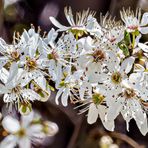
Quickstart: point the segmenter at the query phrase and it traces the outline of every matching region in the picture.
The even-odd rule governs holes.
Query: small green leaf
[[[124,33],[124,41],[127,46],[129,46],[131,43],[130,33],[126,31]]]
[[[126,46],[127,45],[121,42],[120,43],[119,41],[118,46],[123,52],[123,53],[126,57],[130,55],[128,47]]]

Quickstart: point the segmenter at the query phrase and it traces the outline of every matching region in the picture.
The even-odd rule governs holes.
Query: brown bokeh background
[[[123,7],[127,8],[130,7],[135,10],[137,7],[141,7],[142,11],[148,11],[148,0],[6,0],[4,1],[0,0],[0,37],[4,38],[8,42],[12,41],[13,32],[16,31],[21,33],[25,27],[25,29],[28,29],[32,23],[36,28],[40,25],[42,32],[50,30],[53,26],[49,20],[49,16],[53,16],[57,18],[63,25],[68,25],[63,12],[65,6],[71,6],[74,12],[89,8],[97,12],[96,16],[99,20],[100,12],[106,15],[106,12],[109,12],[118,19],[120,18],[119,12]],[[47,103],[40,103],[34,104],[35,108],[39,109],[43,116],[57,123],[60,129],[58,134],[56,136],[46,140],[44,146],[38,146],[41,148],[99,148],[98,144],[99,138],[103,135],[107,134],[111,135],[121,148],[130,148],[131,146],[126,141],[119,139],[111,133],[106,131],[102,126],[99,119],[97,123],[92,125],[88,125],[86,119],[86,115],[77,115],[78,111],[73,109],[74,106],[69,106],[65,108],[61,106],[56,106],[54,102],[54,92],[50,99]],[[117,132],[124,134],[135,141],[138,145],[133,147],[140,148],[141,144],[144,147],[148,147],[148,136],[142,136],[139,131],[134,121],[130,122],[130,132],[127,132],[125,123],[120,116],[116,121],[116,131],[114,134]],[[142,39],[146,40],[146,36]],[[1,106],[0,111],[3,110]]]

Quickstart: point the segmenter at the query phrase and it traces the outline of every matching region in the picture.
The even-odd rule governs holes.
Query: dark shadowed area
[[[108,11],[112,15],[119,19],[120,15],[119,11],[124,7],[125,8],[131,7],[131,9],[135,9],[140,6],[143,12],[148,11],[148,0],[3,0],[5,1],[0,0],[0,37],[4,38],[8,42],[12,42],[13,32],[15,31],[21,33],[25,29],[29,29],[32,23],[37,29],[40,25],[42,35],[45,31],[49,31],[53,26],[49,20],[49,16],[53,16],[57,18],[62,25],[68,25],[63,11],[65,6],[71,6],[74,13],[77,11],[81,11],[89,8],[96,11],[96,16],[99,20],[100,13],[105,15]],[[46,139],[43,145],[37,146],[40,148],[107,148],[100,145],[100,140],[102,136],[109,135],[112,139],[119,147],[124,148],[136,147],[137,148],[148,147],[148,135],[143,137],[136,126],[135,122],[133,120],[130,124],[130,132],[127,132],[125,123],[121,117],[118,118],[116,122],[116,132],[109,132],[104,129],[100,120],[92,125],[88,125],[87,123],[85,114],[81,115],[78,115],[78,110],[74,110],[75,105],[70,105],[66,108],[61,105],[57,106],[54,101],[54,95],[53,93],[48,102],[44,103],[37,103],[32,106],[37,109],[41,112],[42,116],[52,121],[56,122],[59,127],[59,131],[57,135],[53,137]],[[0,139],[3,137],[2,133],[0,130]],[[146,40],[147,36],[142,39]],[[2,112],[2,106],[0,109]],[[3,104],[1,101],[1,105]]]

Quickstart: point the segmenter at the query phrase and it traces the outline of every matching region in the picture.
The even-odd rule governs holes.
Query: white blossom
[[[148,18],[147,20],[148,16],[148,14],[146,11],[143,15],[143,16],[141,14],[141,10],[139,9],[137,9],[135,15],[134,12],[130,10],[130,8],[126,10],[122,9],[124,10],[120,12],[121,16],[121,18],[125,24],[127,29],[127,31],[132,32],[136,31],[137,30],[141,32],[143,34],[147,34],[148,32],[148,28],[147,26],[148,22]],[[142,16],[142,20],[141,17],[141,15]]]
[[[8,136],[4,138],[4,140],[0,143],[0,147],[10,148],[14,148],[15,146],[19,146],[19,148],[23,148],[24,146],[27,148],[31,148],[32,143],[36,143],[36,144],[46,137],[47,136],[52,136],[56,134],[58,130],[58,128],[56,124],[52,122],[48,121],[45,121],[45,122],[43,125],[40,121],[40,117],[38,116],[33,112],[29,114],[29,115],[21,117],[21,121],[19,121],[16,119],[10,116],[6,116],[2,121],[2,125],[3,127],[9,134]]]

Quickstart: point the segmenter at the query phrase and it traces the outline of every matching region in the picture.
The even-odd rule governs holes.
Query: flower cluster
[[[21,121],[17,120],[17,119],[10,116],[6,116],[2,121],[2,125],[5,131],[5,136],[6,136],[2,142],[0,143],[0,147],[7,148],[13,148],[17,146],[19,146],[19,148],[24,148],[24,146],[27,148],[31,148],[32,143],[35,145],[42,143],[42,142],[46,137],[55,135],[56,134],[58,130],[58,126],[54,123],[49,121],[44,121],[39,114],[35,113],[36,112],[32,112],[28,115],[24,116],[21,117]]]
[[[148,14],[147,12],[142,15],[140,9],[137,9],[135,13],[131,9],[121,11],[121,17],[122,21],[117,21],[108,14],[100,17],[100,21],[99,23],[95,17],[95,12],[88,10],[76,13],[76,17],[73,16],[71,8],[65,7],[65,15],[70,26],[65,26],[59,23],[54,17],[50,17],[50,21],[59,29],[56,30],[52,28],[47,35],[42,36],[32,28],[28,31],[25,30],[22,35],[17,37],[15,34],[13,44],[9,45],[2,39],[0,39],[0,51],[1,55],[0,60],[0,79],[2,83],[0,85],[0,94],[4,94],[3,100],[7,103],[16,105],[21,114],[28,114],[31,110],[31,102],[36,100],[41,101],[47,101],[53,89],[56,88],[57,92],[55,99],[57,105],[60,101],[64,107],[68,105],[69,100],[73,103],[77,103],[80,113],[88,112],[87,121],[91,124],[95,122],[99,116],[105,128],[112,131],[114,130],[114,121],[119,114],[121,114],[127,123],[127,129],[131,119],[135,120],[138,127],[144,136],[148,131],[146,110],[147,112],[148,91],[148,48],[147,43],[144,44],[140,42],[142,35],[148,33]],[[54,83],[54,87],[52,85]]]

